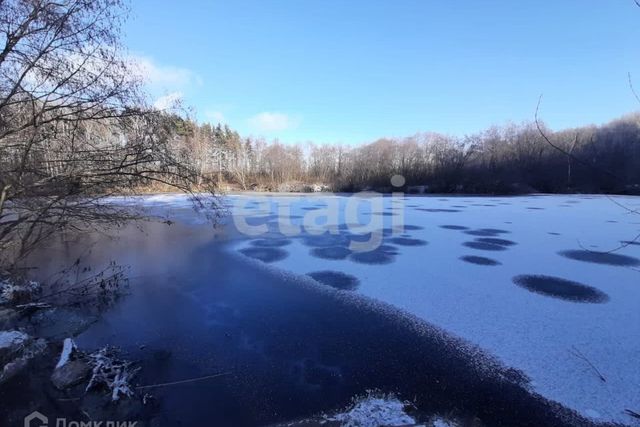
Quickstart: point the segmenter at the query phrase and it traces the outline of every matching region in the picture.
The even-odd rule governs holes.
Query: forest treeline
[[[638,193],[640,182],[640,115],[631,115],[603,126],[592,126],[555,132],[533,123],[496,127],[474,135],[458,138],[429,132],[399,139],[381,139],[361,146],[304,144],[294,145],[243,137],[227,126],[201,124],[175,114],[155,110],[148,101],[143,80],[121,42],[120,31],[128,10],[121,0],[0,0],[0,268],[11,264],[54,233],[64,229],[93,229],[100,224],[108,226],[138,217],[132,210],[103,202],[105,196],[150,191],[181,191],[191,194],[195,204],[216,216],[216,197],[209,197],[224,189],[276,191],[330,191],[390,190],[390,177],[397,174],[405,176],[407,192],[420,187],[429,192],[496,193],[579,191],[583,192]]]
[[[144,91],[144,83],[121,43],[121,29],[128,8],[121,0],[5,0],[0,2],[0,275],[49,237],[62,230],[92,230],[103,225],[107,227],[142,216],[132,210],[104,203],[104,197],[113,194],[127,194],[155,185],[192,194],[195,203],[215,216],[215,198],[206,196],[202,191],[212,195],[214,184],[178,156],[187,140],[181,136],[178,121],[150,106]]]
[[[211,178],[234,189],[269,191],[315,191],[325,189],[334,191],[391,190],[390,177],[397,174],[404,176],[406,181],[405,190],[412,191],[474,193],[579,192],[640,193],[640,114],[632,114],[602,126],[594,125],[554,132],[535,122],[505,125],[464,137],[456,137],[433,133],[423,133],[403,138],[383,138],[361,146],[304,144],[293,145],[253,138],[243,138],[227,126],[195,123],[175,117],[180,133],[177,142],[182,160],[189,163],[201,176]]]

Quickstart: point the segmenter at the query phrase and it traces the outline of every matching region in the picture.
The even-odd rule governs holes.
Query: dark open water
[[[401,399],[413,400],[420,414],[456,414],[480,419],[484,424],[509,426],[588,425],[586,421],[567,410],[527,392],[526,378],[517,372],[499,366],[478,350],[421,321],[409,317],[350,293],[321,287],[308,280],[272,270],[224,250],[226,237],[202,226],[148,224],[145,234],[132,227],[122,229],[115,240],[97,234],[88,239],[54,242],[45,253],[38,256],[39,274],[43,277],[72,262],[81,252],[94,270],[112,260],[131,266],[131,292],[75,339],[82,350],[93,350],[108,344],[119,346],[129,358],[143,365],[137,384],[154,384],[222,372],[229,375],[200,382],[153,389],[158,404],[143,413],[163,425],[214,425],[227,426],[262,425],[300,418],[345,407],[352,397],[374,390],[396,393]],[[0,391],[0,413],[24,406],[73,414],[73,405],[59,402],[60,395],[47,382],[41,383],[22,376]],[[36,394],[29,387],[39,387]]]

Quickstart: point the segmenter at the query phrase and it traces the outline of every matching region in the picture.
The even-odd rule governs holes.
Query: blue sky
[[[239,0],[229,1],[184,0],[180,2],[133,0],[131,17],[125,29],[125,41],[132,55],[143,63],[154,98],[181,96],[201,121],[224,121],[244,135],[264,136],[290,143],[310,141],[355,144],[386,136],[407,136],[424,130],[463,136],[495,125],[532,119],[539,94],[543,93],[542,117],[553,129],[604,122],[640,108],[628,87],[627,72],[635,73],[640,88],[640,8],[631,0],[490,0],[302,1]]]

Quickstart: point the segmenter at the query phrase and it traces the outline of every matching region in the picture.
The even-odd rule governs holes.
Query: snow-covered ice
[[[368,255],[355,254],[340,237],[289,234],[276,236],[277,245],[255,241],[273,238],[281,221],[295,225],[307,223],[309,215],[322,216],[324,206],[338,206],[339,216],[330,215],[328,221],[334,232],[354,231],[344,214],[351,196],[330,195],[270,196],[243,195],[227,197],[234,218],[255,219],[267,223],[267,235],[240,235],[230,247],[231,251],[259,256],[274,267],[298,274],[336,272],[342,275],[321,274],[316,277],[342,279],[352,276],[357,284],[335,292],[354,292],[390,304],[479,346],[509,366],[522,371],[529,377],[532,390],[599,421],[614,421],[637,426],[638,421],[624,413],[627,408],[636,411],[640,408],[640,264],[640,247],[635,240],[640,230],[640,198],[572,195],[542,195],[515,197],[431,196],[383,197],[379,214],[358,211],[356,223],[374,222],[372,229],[385,227],[383,247]],[[184,209],[187,198],[165,199],[161,202]],[[401,234],[390,232],[389,228],[400,219],[406,227]],[[558,289],[558,283],[574,283],[565,288]],[[612,251],[609,256],[594,253]],[[157,200],[146,198],[152,205]]]
[[[383,243],[393,247],[380,262],[356,262],[353,255],[344,257],[336,250],[318,258],[318,247],[333,246],[331,242],[317,245],[304,239],[290,238],[291,243],[277,249],[288,255],[276,257],[271,265],[299,274],[330,270],[355,277],[359,283],[356,292],[396,306],[480,346],[509,366],[523,371],[530,379],[534,391],[576,410],[587,417],[629,423],[635,421],[624,413],[625,409],[640,408],[640,294],[639,245],[620,243],[633,240],[640,232],[640,214],[631,212],[640,206],[640,198],[617,197],[595,196],[540,195],[525,197],[410,197],[394,200],[402,206],[397,210],[408,227],[403,236],[385,239]],[[606,303],[584,303],[539,292],[531,292],[513,282],[520,275],[548,276],[585,285],[606,295]],[[289,203],[293,222],[303,223],[302,217],[314,207],[339,202],[342,211],[349,197],[302,196],[300,201],[274,196],[268,213],[261,207],[260,215],[278,215],[277,204]],[[620,265],[605,257],[602,263],[588,262],[562,255],[562,251],[576,251],[589,257],[592,251],[612,251],[625,262]],[[359,215],[358,222],[383,219],[385,228],[391,227],[393,198],[385,197],[382,215]],[[479,265],[459,259],[466,256],[496,261],[496,265]],[[243,240],[234,247],[241,250],[251,247],[251,240]],[[233,201],[245,207],[249,199],[238,195]],[[342,214],[336,225],[345,224]],[[276,220],[270,218],[272,230]]]
[[[152,217],[156,217],[162,219],[170,219],[173,221],[181,221],[188,224],[197,225],[206,224],[209,220],[205,212],[198,212],[194,211],[194,202],[191,196],[183,194],[171,193],[164,193],[162,194],[136,195],[134,196],[111,196],[100,199],[102,204],[129,208],[135,211],[142,209],[139,213]],[[204,203],[215,203],[215,200],[209,195],[203,194],[199,194]]]

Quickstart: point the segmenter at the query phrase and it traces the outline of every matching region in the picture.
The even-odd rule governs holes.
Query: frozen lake
[[[279,247],[287,256],[269,263],[281,269],[301,274],[327,270],[347,275],[319,275],[319,281],[350,277],[353,291],[400,308],[480,346],[509,366],[520,370],[527,375],[534,390],[587,416],[607,420],[631,422],[625,411],[640,405],[640,243],[633,241],[640,233],[640,218],[638,198],[594,196],[533,196],[529,197],[385,197],[382,212],[385,245],[390,247],[374,257],[345,251],[345,242],[331,237],[289,239],[290,243]],[[293,217],[302,216],[308,207],[331,206],[333,200],[311,197],[300,203],[291,203]],[[252,240],[237,244],[240,251],[252,256],[251,246],[268,246],[267,242]],[[398,223],[406,228],[396,236],[393,232],[393,216],[403,217]],[[271,198],[271,214],[288,199]],[[336,197],[343,211],[348,198]],[[370,221],[366,214],[359,217],[360,223]],[[236,198],[235,205],[245,205],[243,198]],[[348,233],[341,229],[340,237]]]
[[[587,422],[549,402],[556,402],[595,422],[640,423],[624,412],[640,408],[640,245],[634,240],[640,232],[640,198],[595,196],[459,197],[398,196],[359,198],[337,195],[247,195],[226,197],[229,214],[214,233],[181,196],[163,195],[116,201],[146,206],[151,212],[177,221],[172,225],[150,225],[143,234],[130,227],[121,230],[113,241],[95,235],[92,240],[54,246],[42,270],[53,270],[91,244],[94,263],[112,259],[132,266],[132,293],[77,339],[81,346],[94,347],[115,342],[147,364],[141,381],[162,381],[219,370],[232,370],[235,376],[178,393],[166,391],[165,399],[174,410],[187,405],[194,421],[216,413],[220,423],[251,424],[292,419],[344,406],[348,399],[369,389],[398,393],[403,399],[414,400],[421,411],[437,413],[457,412],[482,418],[490,425],[580,425]]]

